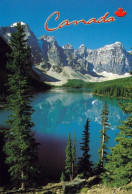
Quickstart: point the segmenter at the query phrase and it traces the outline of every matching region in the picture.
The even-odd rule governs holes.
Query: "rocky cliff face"
[[[94,65],[94,69],[98,72],[103,72],[103,71],[119,74],[123,74],[130,71],[132,67],[131,64],[132,59],[131,55],[127,52],[126,51],[123,46],[120,42],[115,42],[115,43],[110,45],[106,45],[105,47],[97,49],[98,50],[87,50],[88,55],[87,56],[86,60],[87,60]]]
[[[65,58],[63,50],[58,44],[53,36],[47,36],[45,35],[39,38],[39,44],[41,48],[41,51],[44,55],[46,60],[49,65],[47,66],[50,68],[52,67],[54,71],[55,71],[59,73],[61,72],[64,65],[66,65]]]
[[[69,66],[76,71],[77,71],[83,74],[89,74],[96,77],[96,73],[101,73],[105,71],[109,73],[117,74],[121,75],[132,70],[132,64],[131,66],[132,57],[124,48],[121,42],[116,42],[113,44],[104,46],[104,47],[94,50],[87,49],[82,43],[78,49],[74,49],[72,45],[68,44],[67,44],[61,48],[57,43],[54,37],[45,35],[40,38],[41,44],[41,51],[42,51],[51,67],[56,71],[61,72],[64,66]]]
[[[82,44],[78,49],[74,50],[73,50],[67,54],[67,50],[64,45],[63,49],[67,56],[67,57],[68,62],[70,58],[70,63],[72,67],[73,68],[83,73],[89,73],[93,71],[99,72],[100,73],[104,71],[111,73],[118,74],[123,74],[130,71],[132,68],[131,62],[132,60],[132,56],[124,49],[122,44],[119,42],[115,42],[115,43],[110,45],[106,45],[105,47],[97,49],[98,50],[92,50],[88,49]]]
[[[94,50],[87,49],[82,43],[78,49],[74,49],[72,45],[68,44],[62,47],[60,47],[54,37],[45,35],[37,39],[34,34],[30,29],[28,25],[21,22],[21,24],[25,26],[25,30],[28,41],[28,45],[31,47],[32,55],[32,59],[35,66],[37,66],[46,72],[51,71],[59,73],[63,72],[64,67],[69,66],[73,70],[80,73],[84,75],[88,74],[95,77],[99,76],[96,74],[107,72],[105,73],[110,73],[122,75],[132,70],[132,56],[125,50],[123,46],[120,42],[116,42],[113,44],[104,46],[104,47]],[[4,38],[8,43],[12,32],[16,32],[16,23],[14,23],[14,24],[8,27],[0,27],[0,36]]]

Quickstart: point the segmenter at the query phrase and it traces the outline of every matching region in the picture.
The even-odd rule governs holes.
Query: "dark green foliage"
[[[74,133],[73,144],[72,146],[71,138],[70,133],[68,139],[68,140],[65,152],[66,159],[65,160],[65,172],[68,177],[71,180],[74,178],[75,174],[76,158],[76,142],[75,135]]]
[[[6,84],[8,80],[8,76],[7,78],[8,73],[10,73],[10,70],[6,68],[7,59],[8,57],[7,58],[7,53],[11,53],[11,49],[10,47],[1,36],[0,39],[0,102],[3,102],[4,105],[6,101],[6,98],[5,98],[8,94],[8,86]],[[39,79],[40,79],[37,73],[31,68],[30,67],[31,74],[29,78],[29,82],[32,87],[32,92],[38,92],[47,90],[51,88],[50,86],[46,84],[41,82]]]
[[[130,83],[130,79],[129,77],[127,78],[123,78],[112,80],[101,82],[86,82],[82,80],[68,80],[68,82],[61,87],[79,88],[87,88],[95,94],[96,94],[113,97],[121,97],[130,98],[128,94],[127,93],[127,87]]]
[[[71,181],[72,179],[72,150],[71,137],[69,133],[68,140],[65,152],[66,157],[65,162],[65,172],[70,178]]]
[[[108,81],[98,83],[97,82],[94,86],[92,90],[93,93],[107,96],[114,97],[121,97],[130,98],[130,97],[127,93],[127,87],[129,86],[130,82],[130,78],[122,78],[120,79],[119,79]]]
[[[62,173],[60,179],[61,182],[65,181],[65,176],[63,172]]]
[[[6,88],[5,83],[7,83],[7,73],[6,66],[7,58],[6,53],[10,53],[11,51],[11,49],[8,45],[1,36],[0,38],[0,96],[1,96],[5,95],[3,94],[7,92],[7,86]],[[1,102],[1,98],[0,100]]]
[[[62,86],[63,87],[76,88],[92,88],[94,86],[94,82],[86,82],[82,80],[76,79],[72,79],[74,80],[69,79],[67,83]]]
[[[100,170],[100,172],[103,171],[104,165],[105,159],[106,161],[107,149],[108,149],[107,146],[108,140],[109,138],[107,134],[107,130],[109,129],[110,125],[108,122],[108,116],[109,112],[108,111],[108,107],[106,103],[105,103],[102,110],[101,115],[102,130],[100,132],[101,143],[99,151],[99,164],[98,166]]]
[[[0,39],[0,69],[6,69],[6,65],[7,59],[6,53],[10,53],[11,52],[11,48],[9,46],[1,36]]]
[[[10,128],[6,133],[5,137],[7,141],[4,148],[7,156],[6,161],[10,166],[9,170],[12,180],[14,184],[22,187],[23,188],[28,184],[32,183],[33,179],[36,175],[38,171],[37,164],[37,145],[34,139],[31,134],[31,128],[33,127],[33,123],[31,117],[33,111],[30,105],[31,101],[31,90],[30,85],[28,80],[29,74],[29,69],[31,65],[29,61],[30,55],[30,50],[27,46],[27,42],[24,29],[19,22],[17,25],[17,32],[11,34],[10,45],[12,49],[12,53],[8,55],[8,59],[7,68],[9,71],[8,79],[9,91],[10,95],[8,97],[8,109],[12,110],[12,114],[10,116],[8,120],[8,124]]]
[[[87,118],[86,123],[86,125],[85,125],[82,137],[81,149],[82,151],[82,156],[79,160],[78,167],[78,173],[82,174],[84,178],[87,178],[91,176],[92,174],[92,162],[90,161],[90,157],[91,157],[89,153],[90,148],[89,147],[89,121]]]
[[[110,186],[117,186],[117,187],[130,183],[132,180],[132,102],[128,102],[123,105],[121,105],[122,109],[124,112],[129,114],[129,116],[126,121],[122,121],[122,125],[119,127],[118,128],[120,129],[120,133],[115,140],[116,140],[117,143],[116,146],[111,149],[111,155],[108,155],[107,160],[107,162],[105,166],[106,173],[104,175],[103,179],[104,183]],[[128,87],[128,92],[130,92],[129,96],[130,96],[132,100],[132,81],[130,87]]]

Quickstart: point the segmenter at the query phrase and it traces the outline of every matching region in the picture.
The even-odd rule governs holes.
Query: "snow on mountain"
[[[68,43],[68,44],[65,45],[61,48],[66,49],[74,49],[72,45]]]
[[[17,24],[18,22],[14,23],[9,27],[13,27],[17,26]],[[27,25],[23,22],[20,22],[22,26],[23,25]]]
[[[126,51],[121,42],[116,42],[114,43],[95,50],[89,49],[83,44],[80,45],[78,49],[74,49],[72,45],[69,43],[60,48],[54,36],[50,36],[44,35],[38,39],[30,29],[28,25],[23,22],[20,23],[25,27],[26,38],[28,39],[28,45],[31,49],[32,60],[36,68],[40,69],[48,75],[58,80],[66,81],[69,79],[81,79],[89,81],[99,81],[111,79],[114,79],[118,77],[128,76],[130,71],[132,68],[132,55]],[[8,43],[12,32],[16,32],[16,27],[17,23],[15,23],[10,26],[6,27],[0,27],[0,36]]]

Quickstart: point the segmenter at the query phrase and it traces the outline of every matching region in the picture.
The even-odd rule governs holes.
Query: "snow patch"
[[[126,77],[131,75],[128,73],[123,74],[122,76],[118,74],[116,74],[109,72],[104,71],[100,74],[103,75],[108,76],[112,76],[123,77],[121,76]]]
[[[65,45],[61,48],[66,49],[74,49],[73,46],[69,43]]]
[[[102,52],[107,51],[114,49],[116,48],[114,47],[118,47],[116,46],[124,48],[123,47],[123,46],[121,42],[115,42],[115,43],[108,45],[105,46],[98,49],[96,50],[99,52],[100,52],[104,51]]]
[[[17,22],[15,23],[14,23],[9,27],[13,27],[17,26],[17,23],[22,23],[20,24],[23,25],[27,25],[23,22]]]
[[[6,35],[10,37],[11,35],[11,33],[6,33]]]
[[[38,39],[42,39],[50,43],[55,42],[55,38],[56,37],[52,36],[43,35],[43,36]]]
[[[86,48],[84,44],[82,44],[78,47],[81,48]]]

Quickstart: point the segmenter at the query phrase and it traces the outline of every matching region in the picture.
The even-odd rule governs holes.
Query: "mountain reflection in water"
[[[39,93],[35,94],[32,103],[33,109],[35,110],[32,116],[35,125],[33,129],[33,133],[35,134],[36,141],[40,143],[39,150],[39,159],[40,163],[43,168],[45,173],[49,178],[54,176],[59,177],[62,171],[64,171],[65,149],[67,142],[68,134],[70,133],[73,139],[73,133],[75,132],[76,136],[77,158],[81,155],[80,144],[85,123],[88,117],[90,121],[90,148],[91,160],[95,163],[98,159],[98,149],[100,144],[99,133],[101,129],[101,120],[100,116],[103,105],[106,100],[109,110],[109,122],[111,125],[110,130],[107,132],[110,137],[108,146],[111,147],[115,144],[114,140],[116,135],[119,131],[116,127],[120,125],[120,121],[126,119],[127,115],[123,113],[118,105],[118,100],[113,98],[98,97],[91,94],[86,90],[74,89],[70,90],[58,89],[53,89],[45,93]],[[7,118],[8,113],[0,109],[0,120],[1,126],[5,126],[5,121]]]

